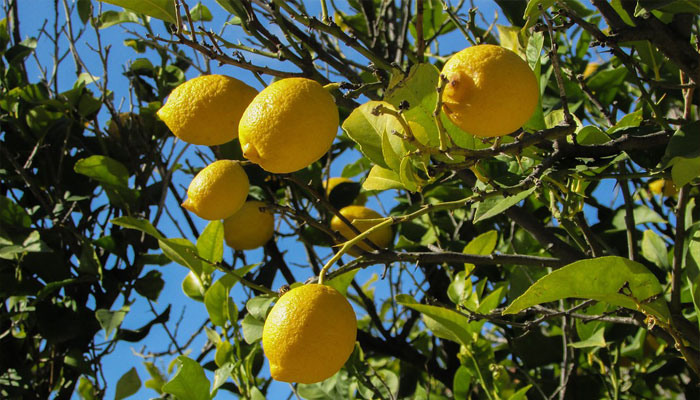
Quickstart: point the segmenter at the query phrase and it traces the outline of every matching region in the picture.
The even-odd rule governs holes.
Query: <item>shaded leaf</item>
[[[255,317],[250,314],[246,314],[244,318],[241,323],[244,339],[249,345],[258,341],[262,338],[263,326],[264,328],[264,322],[255,318]]]
[[[101,183],[107,185],[117,188],[127,188],[129,175],[126,167],[120,162],[109,157],[98,155],[94,155],[77,161],[74,166],[75,172],[84,175]]]
[[[670,265],[668,258],[668,252],[664,240],[652,230],[646,230],[643,235],[641,247],[642,249],[642,254],[645,258],[658,266],[668,269]]]
[[[119,379],[116,386],[114,400],[120,400],[129,397],[137,393],[141,386],[141,381],[135,368],[132,368]]]
[[[574,342],[568,345],[575,348],[602,347],[606,347],[607,344],[604,338],[605,327],[601,327],[590,337],[582,341]]]
[[[105,332],[105,338],[109,339],[113,331],[118,328],[121,324],[125,316],[129,310],[129,306],[126,306],[120,310],[116,311],[110,311],[106,309],[100,309],[95,312],[95,315],[100,325]]]

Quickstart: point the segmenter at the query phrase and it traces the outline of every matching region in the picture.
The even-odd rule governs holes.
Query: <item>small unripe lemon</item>
[[[357,332],[356,317],[351,305],[342,294],[330,286],[315,284],[308,284],[289,290],[280,297],[268,315],[263,327],[262,344],[264,352],[270,363],[270,370],[272,378],[279,381],[309,384],[319,382],[333,376],[345,363],[353,351]]]
[[[228,218],[241,208],[245,201],[249,190],[249,180],[239,162],[231,160],[218,160],[201,170],[190,183],[187,192],[187,198],[181,205],[205,220],[215,220]]]
[[[225,219],[223,224],[224,230],[224,237],[227,244],[235,250],[248,250],[257,248],[268,242],[272,237],[274,233],[274,217],[272,213],[268,211],[260,210],[265,207],[265,203],[258,201],[247,201],[243,205],[236,213]]]
[[[480,45],[467,48],[453,55],[445,64],[441,73],[448,80],[442,96],[444,112],[452,122],[466,132],[479,137],[491,137],[507,135],[517,130],[533,115],[539,100],[539,88],[535,75],[526,62],[515,53],[502,47],[493,45]]]
[[[274,82],[258,94],[246,109],[241,118],[239,126],[239,138],[243,155],[270,173],[289,173],[305,168],[323,156],[329,149],[337,133],[339,121],[338,110],[331,95],[316,81],[303,78],[288,78]]]
[[[382,221],[366,221],[369,220],[377,220],[383,218],[380,214],[373,210],[363,206],[356,205],[352,205],[343,208],[338,212],[348,220],[361,232],[367,231]],[[384,226],[376,231],[372,232],[367,238],[381,248],[386,248],[391,244],[393,236],[391,226]],[[355,232],[337,216],[334,216],[331,221],[331,228],[339,233],[349,240],[357,236]],[[355,249],[358,247],[366,251],[375,251],[369,245],[360,241],[357,245],[348,251],[349,254],[357,256],[361,253]]]
[[[170,94],[165,104],[157,113],[176,137],[188,143],[211,146],[223,144],[235,139],[238,135],[238,124],[243,111],[257,94],[257,90],[234,78],[222,75],[204,75],[187,81],[175,88]]]

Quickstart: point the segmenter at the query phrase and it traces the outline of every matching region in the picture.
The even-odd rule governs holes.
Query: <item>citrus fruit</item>
[[[324,380],[335,374],[345,363],[353,351],[356,338],[357,328],[356,316],[350,304],[342,294],[330,286],[315,284],[308,284],[291,289],[280,297],[268,315],[263,327],[262,344],[264,352],[269,361],[272,378],[279,381],[309,384]]]
[[[666,197],[670,197],[676,195],[678,191],[674,184],[672,180],[658,179],[653,181],[648,184],[649,190],[653,193],[658,195],[662,195]]]
[[[336,135],[339,122],[338,111],[333,98],[320,84],[313,80],[302,78],[288,78],[274,82],[258,94],[244,112],[239,125],[239,137],[243,155],[270,173],[290,173],[306,167],[320,158],[328,151]]]
[[[268,211],[261,211],[261,207],[265,207],[265,203],[258,201],[246,201],[238,211],[223,221],[224,237],[227,244],[235,250],[247,250],[254,249],[263,245],[272,238],[274,231],[274,217],[272,213]]]
[[[507,135],[517,130],[532,116],[539,100],[539,88],[535,75],[526,62],[515,53],[499,46],[491,45],[480,45],[467,48],[453,55],[445,64],[441,73],[448,80],[442,96],[443,110],[447,116],[453,123],[466,132],[479,137],[490,137]]]
[[[165,104],[157,113],[176,137],[188,143],[211,146],[223,144],[235,139],[238,135],[238,124],[241,116],[247,106],[257,93],[257,90],[234,78],[222,75],[204,75],[187,81],[175,88],[170,94]]]
[[[383,218],[380,214],[373,210],[363,206],[356,205],[353,205],[342,208],[339,212],[357,228],[361,232],[366,231],[382,221],[362,221],[372,219],[379,219]],[[381,248],[385,248],[389,246],[393,237],[391,226],[386,226],[368,235],[368,239]],[[349,240],[357,236],[354,231],[337,216],[334,216],[331,221],[331,228],[339,233]],[[358,247],[366,251],[374,251],[367,243],[361,242],[347,253],[357,256],[361,253],[355,249]]]
[[[217,160],[200,171],[191,182],[187,191],[187,199],[182,203],[183,207],[204,219],[209,220],[225,219],[232,215],[241,208],[245,201],[249,190],[249,182],[246,174],[239,162],[231,160]]]

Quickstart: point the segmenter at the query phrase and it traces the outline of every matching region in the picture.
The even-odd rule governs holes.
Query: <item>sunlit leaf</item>
[[[186,356],[177,356],[178,370],[174,377],[164,385],[162,387],[163,392],[174,395],[179,400],[211,400],[209,389],[210,383],[205,374],[203,369],[197,361],[191,359]]]
[[[176,23],[175,2],[168,0],[99,0],[101,1],[129,9],[134,11],[140,13],[172,23]]]
[[[137,393],[141,387],[141,381],[135,368],[132,367],[129,371],[124,374],[118,381],[116,387],[114,400],[120,400],[129,397]]]
[[[670,313],[663,298],[653,299],[663,291],[658,279],[643,265],[625,258],[614,256],[602,257],[578,261],[556,270],[537,281],[522,295],[516,299],[504,310],[502,314],[514,314],[526,308],[539,304],[567,298],[593,299],[634,310],[640,308],[646,312],[660,318],[664,321],[668,321]]]

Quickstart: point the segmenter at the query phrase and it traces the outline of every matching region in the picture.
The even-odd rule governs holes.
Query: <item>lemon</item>
[[[353,205],[342,208],[339,212],[348,220],[361,232],[366,231],[382,221],[361,221],[371,219],[381,219],[382,217],[379,213],[366,207],[358,205]],[[393,236],[391,226],[386,226],[368,235],[368,239],[381,248],[386,248],[391,244]],[[334,216],[331,221],[331,228],[339,233],[349,240],[357,236],[354,231],[337,216]],[[355,249],[358,247],[366,251],[374,251],[367,243],[361,242],[347,253],[357,256],[361,253]]]
[[[333,98],[318,82],[304,78],[288,78],[274,82],[258,94],[244,112],[239,125],[239,137],[243,155],[270,173],[289,173],[305,168],[320,158],[329,150],[337,132],[339,121],[338,111]]]
[[[648,184],[649,190],[653,193],[658,195],[662,195],[666,197],[670,197],[676,195],[678,191],[674,184],[672,180],[658,179],[653,181]]]
[[[499,46],[491,45],[479,45],[467,48],[453,55],[445,64],[441,73],[448,81],[443,93],[443,111],[452,122],[466,132],[479,137],[490,137],[507,135],[517,130],[533,115],[539,100],[539,88],[535,75],[526,62],[515,53]]]
[[[217,160],[200,171],[191,182],[187,191],[187,199],[182,203],[183,207],[204,219],[209,220],[225,219],[237,212],[244,205],[249,189],[249,182],[246,174],[239,162],[231,160]]]
[[[351,305],[342,294],[330,286],[315,284],[308,284],[291,289],[280,297],[268,315],[264,324],[262,339],[263,350],[269,361],[272,378],[279,381],[309,384],[324,380],[334,375],[345,363],[353,351],[357,332],[356,317]]]
[[[263,245],[272,238],[274,231],[274,215],[268,211],[261,211],[261,207],[265,207],[265,203],[258,201],[247,201],[243,205],[237,212],[224,220],[224,237],[227,244],[235,250],[247,250],[254,249]]]
[[[161,118],[176,137],[191,144],[212,146],[223,144],[235,139],[238,135],[238,123],[245,109],[257,93],[257,90],[234,78],[222,75],[205,75],[184,82],[172,91],[165,104],[156,114]]]

